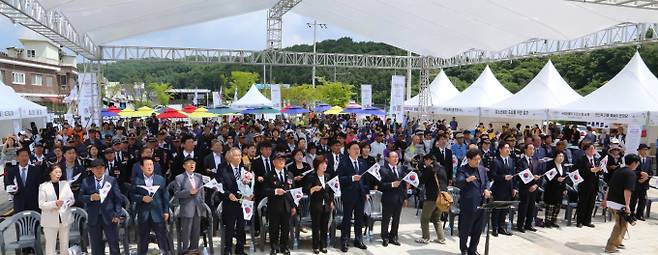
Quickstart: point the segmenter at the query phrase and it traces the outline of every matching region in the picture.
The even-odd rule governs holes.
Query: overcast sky
[[[264,48],[266,37],[266,10],[236,16],[183,27],[175,28],[170,30],[151,33],[114,42],[107,44],[120,45],[163,46],[186,47],[213,48],[242,49],[258,50]],[[313,38],[313,30],[306,25],[307,22],[313,23],[313,19],[291,13],[284,15],[283,40],[284,47],[297,44],[312,44]],[[14,25],[5,16],[0,16],[0,49],[20,45],[18,39],[23,37],[36,38],[37,34],[19,25]],[[368,41],[369,39],[350,32],[327,23],[327,29],[317,29],[318,41],[326,39],[335,39],[347,36],[359,41]]]

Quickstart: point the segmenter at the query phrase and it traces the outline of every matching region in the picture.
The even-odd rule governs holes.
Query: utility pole
[[[312,76],[312,85],[314,89],[316,85],[316,73],[317,53],[317,47],[316,49],[317,41],[317,29],[318,25],[321,28],[326,29],[327,25],[323,23],[317,23],[317,20],[314,20],[313,23],[307,23],[308,28],[313,28],[313,55]]]

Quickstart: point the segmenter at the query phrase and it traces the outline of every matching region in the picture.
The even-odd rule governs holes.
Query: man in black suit
[[[254,197],[243,197],[237,192],[239,191],[237,183],[241,175],[241,151],[236,148],[231,148],[226,155],[227,164],[223,165],[221,169],[217,172],[222,174],[217,176],[223,187],[225,192],[223,198],[222,222],[224,227],[223,246],[224,254],[232,254],[233,238],[237,240],[234,254],[244,254],[244,246],[246,237],[245,232],[245,222],[242,210],[240,199],[252,200]]]
[[[388,243],[399,246],[398,237],[398,232],[401,210],[406,201],[407,194],[406,192],[409,184],[402,182],[402,179],[407,173],[398,165],[399,159],[397,152],[393,151],[388,154],[388,163],[380,169],[381,181],[380,185],[378,187],[382,194],[382,215],[381,234],[384,247],[388,246]],[[390,231],[389,233],[388,225],[392,218],[392,222]]]
[[[90,174],[87,171],[79,161],[77,155],[77,153],[74,147],[65,147],[63,151],[64,155],[64,160],[60,163],[60,167],[62,170],[62,180],[65,180],[69,182],[71,189],[75,196],[75,205],[79,207],[83,206],[82,202],[78,198],[80,187],[81,180]],[[75,182],[73,180],[78,176]]]
[[[338,172],[339,167],[341,161],[345,160],[345,155],[341,153],[341,149],[342,143],[337,139],[330,141],[330,152],[325,156],[328,160],[327,174],[330,176],[335,176]]]
[[[272,143],[269,141],[262,141],[258,146],[261,155],[254,159],[251,165],[252,171],[256,179],[256,182],[254,186],[255,206],[258,206],[261,200],[266,196],[264,190],[264,186],[265,176],[271,172],[273,168],[271,156],[272,156]],[[259,235],[260,229],[260,216],[256,213],[254,216],[256,221],[256,225],[255,230]]]
[[[274,157],[274,171],[270,171],[266,176],[265,182],[265,193],[268,198],[267,210],[268,212],[271,250],[270,255],[276,255],[278,252],[287,255],[291,254],[287,247],[289,236],[289,229],[290,219],[296,212],[295,204],[292,195],[288,192],[292,187],[292,173],[285,171],[285,163],[286,159],[284,153],[277,153]]]
[[[511,201],[516,195],[518,191],[517,184],[513,179],[515,174],[516,160],[510,156],[511,149],[507,143],[499,143],[498,148],[499,154],[493,161],[491,170],[493,177],[492,194],[495,201]],[[505,220],[508,209],[497,209],[492,212],[492,235],[497,237],[499,233],[505,235],[513,235],[505,229]]]
[[[40,211],[38,204],[39,185],[42,183],[42,175],[37,167],[29,165],[29,150],[26,148],[17,149],[17,157],[18,165],[14,166],[9,169],[5,178],[5,190],[8,185],[17,185],[17,188],[16,192],[12,192],[14,212],[16,213],[27,210]]]
[[[212,173],[212,175],[218,174],[217,170],[220,169],[220,165],[225,164],[225,161],[223,157],[223,144],[218,140],[211,140],[211,146],[212,152],[204,157],[204,165],[208,173]]]
[[[338,168],[338,174],[340,182],[341,193],[341,197],[343,204],[343,218],[341,226],[341,251],[345,252],[349,251],[347,245],[350,238],[350,230],[352,217],[354,214],[354,229],[355,235],[354,242],[354,246],[364,250],[368,248],[362,241],[362,230],[364,207],[368,190],[367,185],[361,179],[363,173],[367,170],[359,158],[360,148],[358,142],[354,141],[348,144],[347,149],[349,156],[341,159]],[[336,144],[332,144],[333,151]]]
[[[526,184],[522,180],[520,174],[517,179],[520,201],[518,211],[517,225],[516,230],[523,233],[527,230],[534,232],[538,231],[532,226],[534,219],[535,203],[538,191],[537,190],[539,186],[539,182],[541,175],[539,168],[539,160],[532,158],[535,152],[535,148],[533,144],[529,143],[522,146],[524,153],[519,159],[517,165],[518,172],[522,172],[526,169],[530,170],[534,176],[532,180]]]
[[[438,138],[438,143],[439,147],[434,149],[436,161],[446,170],[446,172],[449,182],[452,182],[453,174],[453,169],[452,152],[450,148],[448,148],[447,137],[445,134],[440,134]]]
[[[636,176],[636,180],[635,189],[631,196],[630,206],[631,214],[635,216],[638,220],[645,221],[644,214],[646,204],[647,192],[649,188],[649,178],[653,177],[653,172],[652,159],[648,157],[649,151],[649,147],[645,144],[640,144],[638,148],[638,153],[640,157],[640,165],[636,168],[635,172]]]
[[[119,189],[121,190],[122,194],[127,194],[128,188],[131,181],[131,174],[128,169],[126,165],[119,161],[115,159],[115,153],[112,148],[108,148],[104,150],[104,158],[106,166],[106,175],[114,177],[117,181],[119,185]]]
[[[598,167],[600,163],[594,157],[596,150],[595,146],[591,142],[585,141],[581,146],[584,152],[584,155],[578,158],[574,167],[576,168],[583,180],[577,187],[578,191],[577,218],[577,227],[587,226],[592,228],[595,226],[591,223],[591,219],[595,202],[596,195],[598,194],[599,185],[598,180],[601,173],[601,168]]]
[[[197,173],[204,175],[207,175],[206,170],[203,164],[202,155],[195,150],[195,140],[193,136],[189,135],[186,135],[181,138],[181,141],[183,150],[174,157],[171,168],[172,176],[177,176],[185,171],[183,168],[184,159],[189,158],[193,158],[196,163],[196,169],[198,169]]]

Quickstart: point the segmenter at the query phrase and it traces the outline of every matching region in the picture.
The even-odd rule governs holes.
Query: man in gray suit
[[[182,243],[183,247],[182,251],[194,251],[198,250],[198,244],[200,233],[200,218],[204,216],[206,212],[204,206],[204,197],[203,180],[201,174],[195,173],[196,163],[194,158],[188,158],[184,160],[183,165],[185,172],[175,177],[175,196],[179,201],[180,208],[178,217],[181,217],[182,233]]]

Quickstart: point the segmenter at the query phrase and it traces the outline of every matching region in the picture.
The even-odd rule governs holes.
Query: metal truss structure
[[[0,13],[9,18],[13,22],[24,26],[42,35],[55,43],[66,47],[72,50],[88,59],[98,59],[100,54],[98,48],[88,35],[78,33],[73,26],[64,15],[57,11],[45,9],[37,0],[0,0]]]
[[[273,49],[277,50],[282,48],[282,16],[286,13],[299,3],[302,0],[279,0],[273,7],[268,10],[267,23],[267,32],[266,49]]]
[[[331,67],[384,69],[406,69],[421,70],[421,56],[403,56],[381,55],[325,53],[318,53],[315,59],[313,52],[265,51],[164,47],[130,46],[100,46],[100,61],[112,61],[145,59],[157,61],[173,61],[207,63],[223,63],[282,66]],[[635,45],[650,42],[657,42],[658,23],[625,23],[572,40],[560,40],[532,39],[509,48],[496,52],[477,50],[471,50],[450,58],[444,58],[428,57],[426,68],[435,69],[482,63],[520,59],[594,50],[608,48]]]
[[[420,74],[419,81],[419,106],[420,106],[419,110],[421,114],[421,119],[425,119],[429,117],[428,112],[430,105],[431,95],[428,88],[430,84],[430,69],[426,67],[428,66],[430,61],[428,57],[423,57],[420,62],[421,64]]]
[[[658,0],[568,0],[566,1],[580,2],[607,5],[623,7],[637,8],[654,10],[658,10]]]

